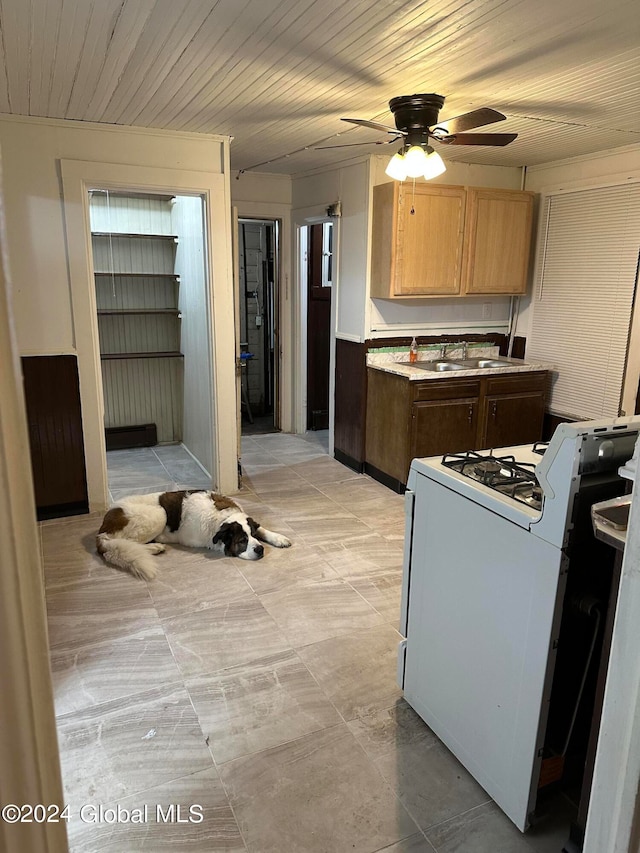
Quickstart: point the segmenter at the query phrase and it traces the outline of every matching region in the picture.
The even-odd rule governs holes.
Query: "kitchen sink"
[[[432,361],[423,361],[411,364],[407,362],[400,362],[409,366],[432,372],[443,372],[463,370],[473,370],[491,368],[499,368],[511,365],[523,365],[522,361],[516,360],[506,357],[477,357],[479,358],[459,359],[440,359]]]
[[[459,370],[470,369],[465,363],[445,360],[437,360],[435,361],[422,362],[410,364],[410,366],[421,369],[434,372],[452,371]]]
[[[520,362],[515,362],[509,358],[500,358],[502,357],[486,358],[474,358],[458,361],[457,363],[461,365],[466,369],[472,369],[495,368],[505,367],[515,363],[522,363]]]

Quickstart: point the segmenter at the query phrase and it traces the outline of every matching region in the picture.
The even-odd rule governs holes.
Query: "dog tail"
[[[151,546],[121,538],[112,538],[107,534],[97,534],[96,540],[97,552],[109,563],[117,567],[128,571],[138,578],[147,580],[151,580],[156,576],[157,568],[151,555],[165,549],[155,545]]]

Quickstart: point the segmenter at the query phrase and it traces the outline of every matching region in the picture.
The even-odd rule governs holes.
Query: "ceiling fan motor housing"
[[[394,116],[396,127],[406,133],[405,146],[420,145],[428,144],[429,138],[429,128],[437,124],[439,113],[445,101],[445,97],[437,94],[415,94],[413,95],[395,97],[389,103],[389,107]]]

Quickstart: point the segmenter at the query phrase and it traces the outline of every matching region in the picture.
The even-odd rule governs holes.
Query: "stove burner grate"
[[[484,485],[510,497],[515,500],[537,509],[541,508],[542,498],[542,491],[535,476],[535,463],[516,462],[514,455],[496,456],[491,453],[482,455],[474,451],[468,451],[463,453],[447,454],[442,458],[442,464]]]

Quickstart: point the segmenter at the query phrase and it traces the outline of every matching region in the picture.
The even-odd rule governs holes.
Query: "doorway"
[[[310,430],[324,430],[329,428],[329,401],[332,298],[334,267],[333,257],[334,227],[332,222],[321,222],[306,227],[306,288],[307,304],[306,319],[307,331],[306,344],[307,366],[307,398],[306,427]]]
[[[278,220],[267,219],[239,218],[238,223],[238,250],[240,334],[241,386],[241,435],[248,435],[280,431],[279,396],[279,290],[280,258],[279,254],[280,228]]]
[[[89,209],[102,382],[108,482],[112,499],[128,491],[155,491],[183,487],[211,487],[213,466],[213,420],[211,338],[207,308],[209,298],[206,268],[204,206],[202,197],[97,189],[89,190]]]

